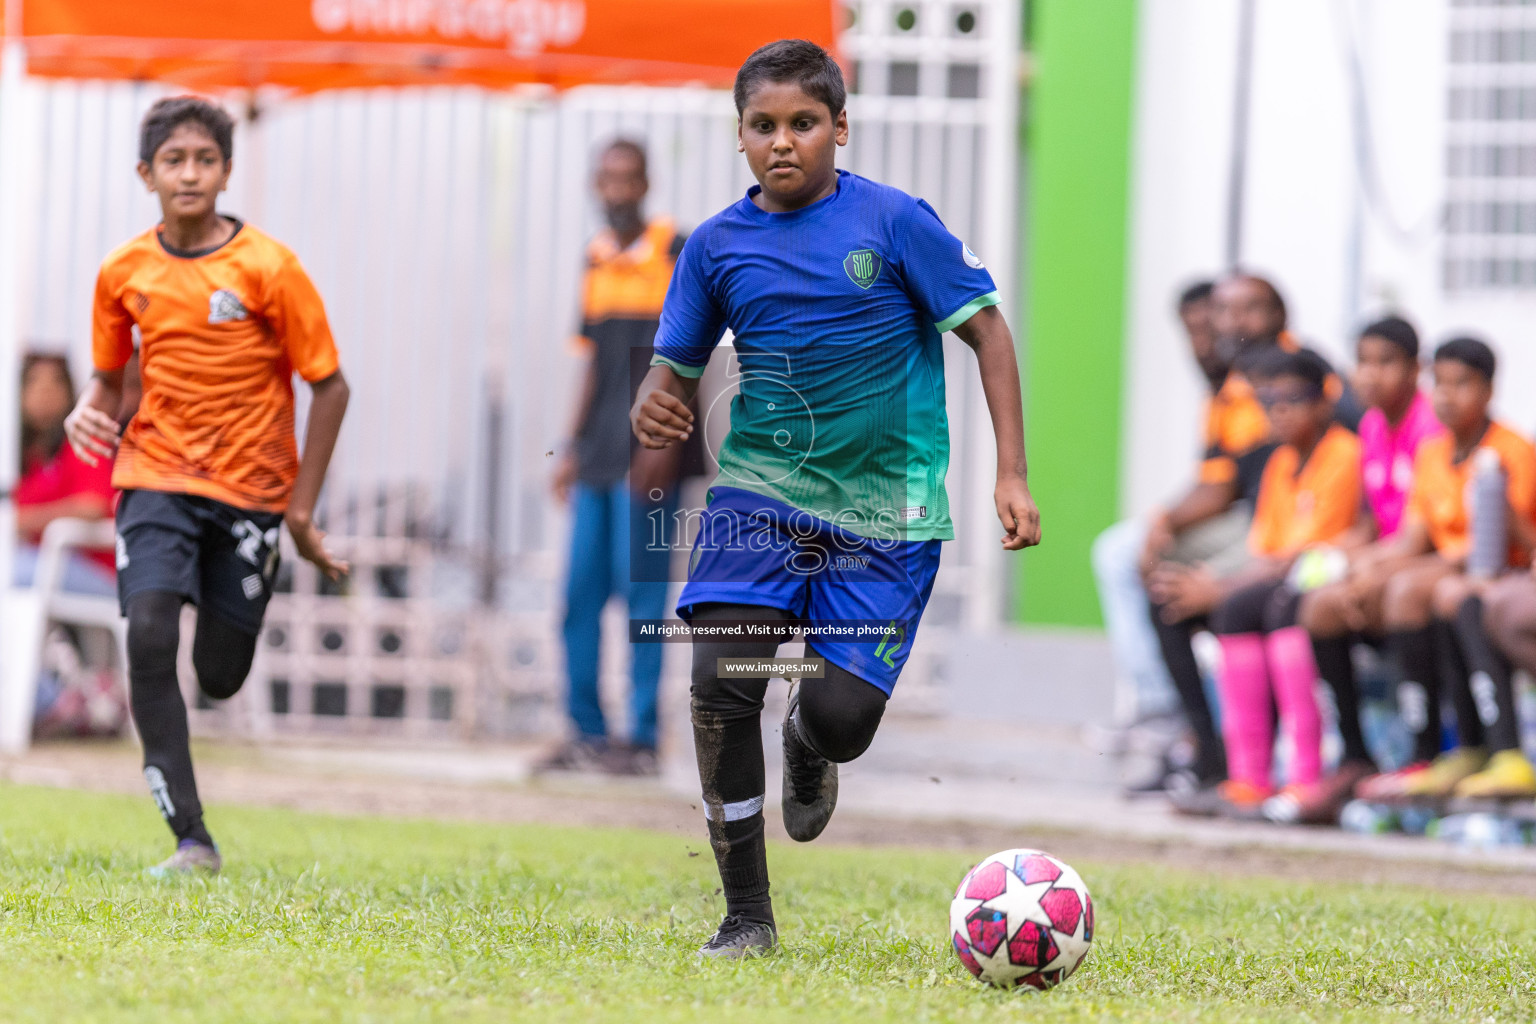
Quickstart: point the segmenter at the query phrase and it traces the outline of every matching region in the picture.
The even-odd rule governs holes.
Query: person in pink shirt
[[[1390,317],[1372,324],[1360,338],[1355,388],[1370,406],[1360,421],[1359,434],[1362,446],[1362,469],[1364,492],[1382,540],[1397,534],[1413,478],[1414,457],[1422,441],[1443,431],[1428,394],[1418,388],[1418,338],[1412,325],[1399,317]]]
[[[1378,557],[1385,547],[1370,543],[1394,536],[1401,524],[1411,488],[1415,455],[1423,441],[1443,431],[1427,394],[1420,390],[1419,338],[1413,325],[1394,315],[1367,325],[1358,336],[1355,387],[1368,408],[1360,424],[1363,492],[1368,515],[1360,518],[1361,527],[1340,545],[1344,555],[1339,580],[1310,590],[1302,599],[1298,619],[1311,635],[1318,672],[1333,690],[1343,748],[1337,772],[1265,810],[1275,820],[1317,823],[1332,821],[1361,782],[1379,771],[1366,745],[1360,723],[1359,696],[1351,650],[1355,642],[1382,637],[1382,584],[1399,567]]]

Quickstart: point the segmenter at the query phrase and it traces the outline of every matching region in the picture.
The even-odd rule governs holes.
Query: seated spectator
[[[1250,560],[1246,540],[1263,466],[1273,448],[1268,421],[1242,368],[1273,349],[1296,347],[1286,331],[1286,308],[1276,288],[1263,278],[1238,273],[1217,283],[1212,294],[1212,323],[1216,338],[1214,359],[1200,361],[1213,386],[1206,408],[1203,455],[1196,483],[1179,501],[1152,516],[1139,562],[1144,580],[1160,565],[1201,566],[1216,578],[1232,577]],[[1168,609],[1153,594],[1150,615],[1163,660],[1195,739],[1196,753],[1183,784],[1205,790],[1226,779],[1225,754],[1205,694],[1203,680],[1190,640],[1203,620]]]
[[[1464,497],[1469,479],[1476,472],[1474,454],[1485,448],[1495,452],[1508,485],[1506,519],[1498,538],[1502,565],[1479,565],[1464,556],[1455,573],[1438,581],[1432,594],[1433,614],[1448,649],[1440,658],[1440,684],[1451,696],[1458,716],[1475,717],[1483,732],[1483,747],[1459,763],[1465,767],[1486,756],[1482,769],[1453,783],[1450,770],[1436,776],[1431,767],[1421,777],[1420,790],[1440,796],[1448,790],[1457,797],[1471,799],[1507,799],[1536,797],[1536,770],[1522,752],[1511,664],[1491,639],[1484,624],[1483,595],[1496,578],[1529,566],[1536,541],[1536,448],[1520,436],[1499,445],[1488,435],[1474,441],[1456,476],[1446,478],[1438,491],[1456,486]],[[1484,387],[1491,399],[1494,357],[1467,346],[1465,378],[1458,386],[1470,407],[1481,404],[1487,425],[1487,401],[1481,397]],[[1465,508],[1470,535],[1477,535],[1476,507]],[[1491,436],[1496,425],[1488,424],[1485,429]]]
[[[1138,562],[1146,542],[1149,523],[1134,517],[1113,525],[1097,537],[1093,545],[1092,560],[1105,626],[1111,645],[1116,671],[1114,720],[1117,727],[1127,728],[1169,713],[1178,703],[1146,611],[1147,597]],[[1227,368],[1215,355],[1216,340],[1212,322],[1212,282],[1200,281],[1181,292],[1176,311],[1184,329],[1194,362],[1214,397],[1224,381]],[[1158,790],[1166,767],[1150,783]]]
[[[1358,623],[1365,624],[1375,604],[1388,638],[1388,651],[1401,674],[1399,705],[1405,722],[1416,736],[1413,766],[1364,781],[1356,790],[1362,798],[1375,800],[1419,796],[1469,795],[1503,786],[1510,775],[1522,775],[1512,705],[1512,687],[1489,680],[1483,703],[1509,709],[1488,719],[1497,727],[1488,734],[1472,691],[1468,659],[1481,674],[1497,664],[1488,650],[1479,648],[1469,622],[1481,614],[1480,603],[1468,601],[1484,587],[1464,578],[1471,531],[1466,493],[1478,449],[1495,451],[1504,474],[1514,536],[1522,543],[1511,546],[1510,564],[1525,564],[1536,505],[1536,446],[1489,417],[1496,357],[1486,344],[1474,338],[1455,338],[1435,351],[1433,405],[1447,433],[1423,442],[1416,457],[1413,485],[1402,527],[1396,537],[1376,545],[1359,559],[1347,598]],[[1441,697],[1449,695],[1455,709],[1457,746],[1440,755]],[[1489,766],[1486,744],[1508,755]],[[1494,773],[1472,780],[1487,765]]]
[[[1314,693],[1316,674],[1308,634],[1296,625],[1300,594],[1287,578],[1299,555],[1313,546],[1337,543],[1356,526],[1361,504],[1360,442],[1349,430],[1335,422],[1334,400],[1329,396],[1330,366],[1314,352],[1273,352],[1252,370],[1278,446],[1264,469],[1248,543],[1253,562],[1239,574],[1223,580],[1207,569],[1170,563],[1160,567],[1151,579],[1153,595],[1171,616],[1187,621],[1206,614],[1221,642],[1224,658],[1220,689],[1223,706],[1223,731],[1230,778],[1212,792],[1183,797],[1177,803],[1185,811],[1256,818],[1273,791],[1271,771],[1273,743],[1272,704],[1279,707],[1281,725],[1293,745],[1289,783],[1299,788],[1316,784],[1321,771],[1321,719]]]
[[[14,493],[19,539],[15,572],[15,586],[31,586],[36,572],[38,548],[44,530],[54,520],[65,517],[94,520],[112,517],[115,497],[111,482],[112,464],[106,460],[94,467],[82,462],[64,440],[63,421],[75,404],[75,393],[67,361],[60,355],[30,354],[23,362],[20,409],[22,418],[21,475]],[[111,552],[84,554],[70,551],[62,583],[67,591],[108,596],[116,594],[114,562]]]
[[[1536,566],[1530,571],[1512,573],[1490,584],[1482,598],[1484,609],[1483,620],[1485,628],[1498,651],[1517,668],[1536,675]]]
[[[1414,461],[1421,443],[1443,431],[1428,395],[1419,389],[1419,339],[1413,326],[1401,318],[1389,317],[1364,327],[1357,342],[1356,389],[1369,408],[1361,419],[1362,479],[1369,515],[1361,518],[1360,546],[1343,545],[1345,561],[1335,582],[1326,583],[1304,594],[1299,611],[1300,622],[1310,633],[1318,672],[1333,692],[1343,750],[1337,771],[1306,792],[1271,806],[1282,820],[1315,823],[1333,822],[1360,782],[1379,771],[1364,741],[1352,650],[1356,642],[1382,643],[1380,588],[1385,579],[1373,581],[1373,599],[1358,605],[1350,598],[1359,591],[1357,579],[1369,541],[1388,542],[1399,533],[1412,482]]]

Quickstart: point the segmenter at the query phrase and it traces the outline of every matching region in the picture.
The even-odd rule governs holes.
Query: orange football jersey
[[[1333,424],[1315,446],[1305,464],[1301,463],[1298,450],[1290,445],[1279,446],[1266,464],[1249,538],[1250,551],[1261,557],[1291,558],[1312,544],[1329,544],[1354,525],[1362,508],[1361,447],[1358,437],[1341,425]]]
[[[1448,559],[1466,558],[1471,546],[1470,517],[1465,497],[1474,464],[1471,457],[1455,462],[1455,439],[1447,433],[1423,441],[1416,454],[1413,486],[1410,492],[1406,514],[1407,518],[1424,524],[1436,550]],[[1511,510],[1529,520],[1536,519],[1536,449],[1529,441],[1501,423],[1492,422],[1479,444],[1498,453],[1507,481],[1506,491]],[[1524,553],[1512,545],[1509,558],[1512,565],[1526,565]]]
[[[298,467],[292,373],[314,383],[337,373],[339,359],[320,297],[292,251],[250,226],[238,223],[232,239],[213,249],[187,253],[167,247],[156,227],[109,254],[98,275],[93,316],[93,357],[99,371],[120,370],[133,354],[133,328],[139,329],[143,395],[140,408],[122,438],[113,476],[114,486],[206,496],[243,509],[281,513],[286,507]]]

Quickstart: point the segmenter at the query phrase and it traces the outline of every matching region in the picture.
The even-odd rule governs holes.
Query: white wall
[[[1257,0],[1243,263],[1275,280],[1289,301],[1293,328],[1308,342],[1347,364],[1355,325],[1389,307],[1406,312],[1430,345],[1453,330],[1473,329],[1491,339],[1503,359],[1499,405],[1504,416],[1525,429],[1536,425],[1536,393],[1520,385],[1536,371],[1530,324],[1536,319],[1536,294],[1447,296],[1440,284],[1438,218],[1444,186],[1447,0]],[[1123,505],[1136,513],[1172,496],[1191,479],[1202,392],[1171,305],[1183,283],[1221,270],[1239,0],[1142,0],[1134,148]],[[1359,187],[1346,55],[1351,22],[1365,68],[1366,100],[1381,182],[1381,202],[1366,202]]]
[[[1174,296],[1189,279],[1208,275],[1221,259],[1226,157],[1229,140],[1237,4],[1204,0],[1143,0],[1135,97],[1132,177],[1129,300],[1121,499],[1128,511],[1141,511],[1166,497],[1173,482],[1186,478],[1197,446],[1197,414],[1203,386],[1191,362],[1171,308]]]
[[[652,187],[649,208],[691,228],[744,194],[752,176],[734,146],[735,110],[724,90],[590,87],[542,103],[471,89],[350,90],[271,100],[257,121],[237,128],[235,173],[220,208],[255,222],[295,249],[324,295],[354,394],[321,511],[332,532],[400,536],[412,519],[456,552],[475,556],[491,541],[488,503],[497,498],[496,543],[515,583],[552,574],[566,547],[567,517],[549,495],[549,458],[566,428],[575,368],[566,340],[575,325],[582,247],[598,225],[588,169],[595,145],[621,132],[649,143]],[[22,152],[31,153],[18,250],[16,318],[27,346],[69,353],[79,380],[89,372],[90,297],[102,256],[156,221],[157,207],[133,172],[139,118],[166,89],[151,84],[34,80],[25,81],[19,94],[32,115]],[[987,198],[1012,180],[1013,141],[986,98],[850,96],[851,142],[839,165],[924,197],[989,260],[1008,299],[1015,274],[1006,242],[1013,216],[983,217]],[[971,622],[990,623],[1001,613],[1002,558],[994,540],[991,433],[972,354],[953,338],[946,345],[950,423],[956,443],[948,489],[963,539],[950,547],[939,588]],[[502,399],[496,474],[489,473],[492,395]],[[980,38],[950,49],[977,61],[999,48]],[[996,81],[1012,81],[999,51]],[[367,511],[381,504],[387,511],[381,527]]]

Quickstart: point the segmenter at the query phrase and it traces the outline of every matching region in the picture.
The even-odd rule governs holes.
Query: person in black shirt
[[[607,225],[588,246],[578,346],[586,361],[571,421],[552,484],[557,498],[572,506],[572,539],[565,593],[563,636],[567,665],[567,710],[575,735],[538,766],[542,770],[602,769],[623,774],[655,774],[658,734],[657,711],[662,645],[633,645],[628,742],[611,739],[598,696],[601,614],[611,596],[626,598],[633,619],[660,619],[664,616],[673,522],[680,479],[702,472],[702,450],[697,444],[677,451],[648,451],[633,443],[628,417],[638,384],[648,370],[663,301],[685,237],[668,218],[645,218],[644,202],[648,187],[646,151],[639,143],[622,138],[609,143],[599,155],[594,185]]]

